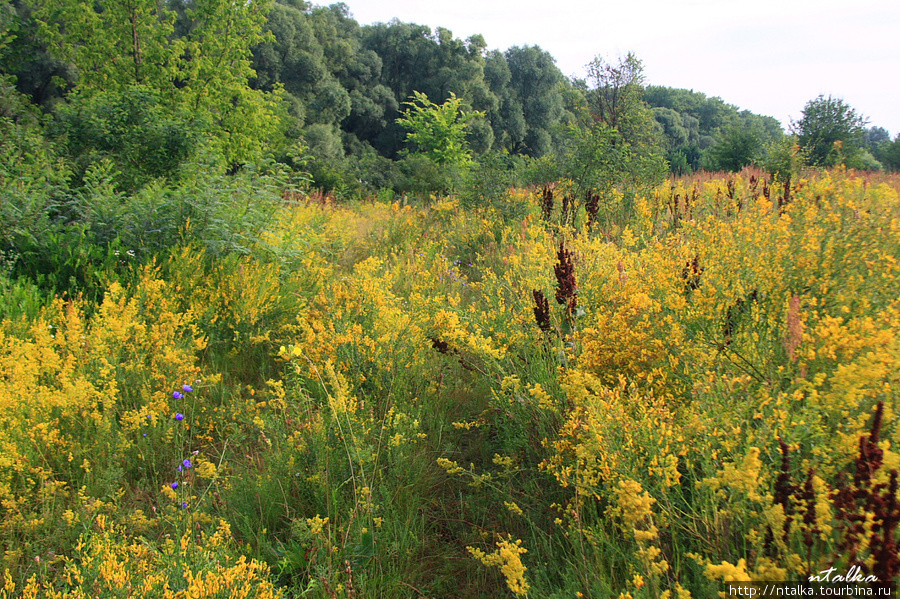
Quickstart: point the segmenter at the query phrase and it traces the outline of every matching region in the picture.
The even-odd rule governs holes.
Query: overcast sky
[[[755,113],[776,117],[787,128],[791,119],[799,119],[805,103],[821,94],[842,98],[873,125],[887,128],[893,137],[900,133],[900,0],[753,0],[747,3],[728,0],[413,0],[345,0],[354,18],[362,25],[393,20],[450,29],[461,40],[480,32],[490,48],[504,50],[512,46],[537,45],[551,54],[565,75],[585,77],[585,65],[597,54],[614,60],[632,50],[643,61],[647,84],[693,89]]]

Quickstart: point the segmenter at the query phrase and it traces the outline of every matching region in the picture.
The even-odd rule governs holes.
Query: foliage
[[[865,144],[865,149],[885,168],[891,170],[900,170],[900,135],[896,136],[892,142],[888,131],[880,127],[872,127],[867,132]]]
[[[586,95],[594,120],[609,128],[618,130],[627,141],[631,142],[634,135],[646,134],[646,120],[645,107],[642,102],[644,79],[642,63],[633,53],[629,53],[615,65],[599,55],[587,65],[588,79],[592,89]]]
[[[591,65],[593,88],[584,90],[588,100],[589,122],[585,124],[573,124],[567,127],[556,161],[557,172],[554,178],[571,183],[569,188],[561,188],[566,204],[561,213],[563,224],[575,223],[582,203],[588,213],[588,219],[592,224],[596,220],[600,204],[604,206],[603,220],[619,209],[629,210],[627,205],[613,209],[613,195],[624,194],[629,201],[639,189],[652,186],[661,181],[666,167],[659,145],[659,138],[651,125],[654,121],[648,106],[640,99],[642,91],[642,66],[638,59],[630,54],[614,66],[598,56]],[[544,186],[552,181],[544,180]]]
[[[346,6],[314,7],[277,3],[270,14],[269,27],[275,38],[254,48],[254,67],[259,75],[254,85],[267,90],[280,83],[297,103],[296,117],[301,125],[316,124],[338,127],[343,132],[345,149],[349,154],[356,143],[368,144],[383,156],[394,160],[402,149],[405,132],[396,122],[403,103],[417,90],[440,104],[455,93],[465,111],[485,112],[485,118],[470,122],[469,142],[475,155],[503,148],[514,154],[543,155],[554,151],[557,125],[573,118],[566,94],[573,88],[555,65],[552,57],[537,46],[513,47],[504,52],[485,52],[486,41],[478,34],[466,40],[455,39],[449,30],[395,21],[360,27],[350,16]]]
[[[83,184],[76,194],[67,194],[52,172],[40,171],[32,179],[23,172],[17,185],[7,185],[4,191],[4,221],[0,233],[3,248],[15,261],[14,274],[28,278],[47,291],[98,298],[109,281],[129,279],[135,266],[147,263],[188,238],[214,255],[221,256],[234,252],[246,254],[259,247],[259,237],[276,221],[283,193],[306,183],[294,174],[274,165],[259,170],[245,169],[232,176],[199,176],[194,170],[178,186],[156,181],[127,196],[117,189],[121,177],[110,160],[102,160],[90,166],[83,176]]]
[[[461,206],[467,209],[493,208],[499,211],[505,221],[522,219],[529,210],[527,203],[516,201],[515,195],[510,193],[517,183],[518,174],[523,168],[521,161],[505,152],[491,152],[480,156],[477,162],[467,173],[466,181],[460,194]]]
[[[722,138],[718,140],[716,144],[710,148],[705,158],[707,168],[714,171],[718,170],[736,172],[747,166],[761,163],[764,148],[762,138],[757,132],[742,126],[732,126],[727,130]]]
[[[230,8],[217,0],[195,5],[186,2],[117,4],[109,10],[81,10],[80,0],[42,4],[33,14],[26,3],[18,4],[20,26],[8,49],[10,73],[17,75],[19,89],[49,109],[65,87],[80,87],[83,96],[98,91],[120,95],[126,85],[163,91],[162,106],[173,110],[166,118],[177,124],[180,114],[203,114],[205,151],[219,154],[226,169],[257,160],[268,151],[279,158],[287,145],[303,138],[319,160],[318,185],[356,198],[361,190],[351,175],[354,163],[340,164],[365,146],[391,161],[400,157],[406,131],[396,122],[405,101],[417,90],[440,104],[454,92],[466,112],[484,112],[484,118],[471,121],[468,138],[474,155],[504,149],[514,155],[538,157],[560,153],[566,126],[587,123],[586,102],[633,144],[635,137],[660,135],[651,118],[620,124],[617,115],[643,83],[629,79],[640,72],[640,62],[631,53],[614,65],[598,57],[588,66],[592,92],[584,81],[564,77],[549,54],[537,46],[512,47],[504,51],[489,51],[482,35],[457,40],[449,30],[395,21],[360,27],[345,4],[319,6],[286,0]],[[751,128],[765,147],[782,133],[775,119],[756,116],[699,93],[651,86],[645,94],[664,133],[666,157],[676,172],[718,167],[719,156],[704,155],[734,127]],[[190,134],[201,121],[190,117],[182,124]],[[102,29],[106,35],[87,37],[94,29]],[[217,63],[228,64],[230,68],[214,70]],[[860,166],[876,166],[868,158]]]
[[[653,107],[654,116],[663,128],[667,158],[674,172],[690,172],[700,169],[738,171],[744,166],[751,164],[760,164],[767,159],[766,149],[780,140],[783,135],[781,126],[776,119],[753,114],[726,103],[719,97],[709,97],[699,92],[659,86],[648,86],[644,91],[644,100]]]
[[[765,150],[765,156],[760,165],[771,175],[783,181],[794,176],[800,176],[802,170],[808,167],[808,160],[806,151],[798,144],[795,136],[791,135],[782,137],[779,141],[768,144]]]
[[[900,134],[898,134],[890,144],[886,144],[880,148],[877,158],[882,161],[886,167],[894,171],[900,170]]]
[[[36,11],[58,55],[95,67],[52,115],[54,136],[5,71],[0,82],[0,585],[0,596],[397,597],[576,596],[654,599],[715,596],[727,581],[787,580],[856,567],[891,590],[898,576],[897,394],[900,260],[900,180],[893,174],[805,168],[811,149],[770,129],[771,122],[685,90],[643,89],[640,60],[594,61],[591,82],[566,82],[537,46],[485,54],[485,41],[399,22],[359,28],[344,5],[313,7],[299,0],[279,4],[263,34],[263,6],[207,2],[109,6],[66,1]],[[13,56],[36,42],[33,20],[0,21],[0,54]],[[665,155],[682,169],[744,167],[739,174],[663,180]],[[890,169],[893,143],[886,132],[872,130],[867,150]],[[289,135],[291,146],[261,135],[244,144],[232,132],[260,135],[256,116]],[[331,194],[308,192],[307,161]],[[396,162],[405,122],[416,149]],[[847,165],[874,163],[840,145]],[[460,193],[410,202],[452,188]],[[465,115],[484,114],[466,130]]]
[[[536,157],[552,154],[556,145],[558,127],[573,117],[567,109],[564,93],[566,80],[549,54],[537,46],[515,46],[502,53],[495,51],[488,54],[485,63],[485,78],[498,100],[497,106],[487,112],[494,131],[495,146],[513,153]]]
[[[450,98],[441,105],[437,105],[430,101],[426,95],[420,92],[414,92],[411,101],[405,102],[408,107],[397,122],[408,131],[406,140],[415,144],[415,152],[422,154],[441,166],[447,165],[465,167],[471,164],[471,155],[466,138],[466,129],[468,121],[483,115],[479,113],[467,114],[460,109],[461,100],[451,92]]]
[[[590,197],[597,195],[604,208],[603,220],[616,214],[618,219],[629,212],[628,206],[614,206],[614,196],[626,193],[631,198],[638,190],[650,187],[662,180],[666,168],[661,154],[653,147],[636,147],[627,142],[618,131],[598,123],[589,128],[571,127],[564,153],[558,158],[559,178],[571,182],[573,188],[559,190],[569,197],[571,208],[568,212],[570,218],[563,215],[563,221],[575,221],[582,202],[586,208]]]
[[[864,139],[866,119],[858,114],[855,110],[839,98],[820,96],[806,104],[798,121],[792,123],[792,130],[797,136],[799,144],[807,151],[810,163],[814,166],[834,166],[842,164],[853,167],[860,166],[860,147]]]
[[[155,90],[134,86],[120,92],[101,92],[85,97],[77,93],[70,94],[69,103],[59,108],[54,128],[64,144],[73,166],[75,178],[82,181],[87,171],[104,160],[110,160],[116,169],[116,188],[132,192],[155,180],[179,180],[184,163],[199,155],[199,141],[203,127],[202,122],[186,113],[175,114],[163,104],[160,94]]]
[[[361,28],[362,48],[373,53],[381,60],[379,83],[392,94],[394,115],[403,102],[420,92],[435,102],[445,102],[453,91],[462,102],[460,107],[468,112],[491,110],[497,103],[496,95],[488,87],[484,78],[484,39],[478,34],[464,41],[453,37],[452,32],[439,27],[432,31],[428,27],[394,20],[388,23],[379,23]],[[384,118],[389,118],[388,126],[364,136],[357,133],[361,141],[367,141],[383,155],[394,159],[401,150],[405,136],[403,129],[387,111]],[[490,127],[473,123],[472,145],[478,152],[491,148],[493,135]],[[388,107],[389,98],[379,92],[382,104]]]
[[[268,3],[235,4],[216,0],[206,0],[183,7],[180,14],[157,3],[147,1],[86,3],[81,0],[68,0],[40,5],[35,13],[43,33],[56,56],[75,65],[79,74],[77,88],[85,98],[104,93],[124,93],[134,89],[151,90],[160,95],[159,107],[169,109],[170,118],[192,114],[207,114],[210,120],[207,132],[224,164],[231,166],[259,160],[267,143],[276,141],[280,130],[278,94],[266,94],[250,89],[247,84],[253,73],[250,64],[250,47],[262,40]],[[175,36],[177,18],[184,34]]]
[[[441,105],[433,104],[424,93],[414,92],[412,100],[405,103],[408,107],[397,121],[407,132],[407,143],[411,143],[414,150],[405,149],[402,153],[416,157],[411,161],[405,160],[400,169],[406,172],[406,180],[412,183],[408,190],[419,193],[441,192],[458,187],[457,181],[472,163],[467,134],[468,125],[474,119],[481,117],[482,113],[465,113],[460,109],[461,100],[451,92],[450,98]]]

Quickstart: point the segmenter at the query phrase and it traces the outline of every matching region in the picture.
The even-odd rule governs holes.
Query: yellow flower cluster
[[[525,577],[526,568],[521,560],[521,555],[527,553],[520,539],[513,542],[511,538],[501,540],[496,543],[498,549],[488,554],[478,548],[467,547],[468,552],[488,567],[498,567],[505,578],[510,591],[517,597],[523,597],[527,596],[529,585]]]
[[[894,417],[897,407],[890,380],[900,370],[897,331],[900,300],[890,291],[900,285],[900,199],[896,177],[888,185],[838,170],[812,176],[791,187],[765,187],[762,173],[745,173],[728,180],[679,180],[635,201],[636,218],[613,234],[615,244],[586,236],[568,242],[578,256],[579,305],[586,311],[569,337],[573,349],[559,380],[569,406],[557,435],[546,440],[551,452],[542,465],[564,486],[576,489],[571,506],[580,516],[593,500],[608,502],[616,514],[633,513],[624,525],[648,545],[660,539],[654,528],[634,525],[654,509],[673,535],[725,538],[737,527],[758,553],[773,535],[779,554],[773,559],[749,554],[735,565],[725,559],[717,542],[705,549],[713,557],[710,571],[720,578],[748,571],[758,579],[798,571],[807,526],[796,510],[785,533],[785,513],[773,489],[780,475],[777,440],[782,437],[791,449],[790,480],[797,490],[811,467],[815,499],[800,499],[800,490],[780,500],[815,516],[816,553],[824,564],[835,559],[835,511],[827,491],[834,488],[837,472],[847,469],[870,425],[873,405],[883,400],[885,463],[898,464],[889,448],[900,440]],[[633,555],[639,564],[658,548],[639,546]],[[882,484],[887,483],[887,465],[874,474]],[[588,535],[581,521],[569,531]]]
[[[165,547],[156,547],[144,541],[128,540],[124,531],[114,526],[106,527],[101,533],[92,535],[88,542],[79,544],[74,555],[67,560],[60,579],[69,587],[66,591],[55,590],[56,585],[41,583],[34,576],[19,589],[7,569],[4,574],[4,585],[0,592],[2,599],[17,597],[40,599],[73,599],[97,596],[109,596],[160,597],[164,599],[247,599],[251,598],[274,599],[281,596],[268,579],[269,571],[265,564],[242,556],[234,557],[231,550],[233,542],[228,524],[221,522],[212,536],[202,535],[199,541],[192,539],[190,533],[181,539],[178,548],[170,551]]]
[[[760,483],[759,478],[762,464],[759,458],[760,450],[755,447],[751,447],[739,466],[734,463],[727,463],[722,470],[718,471],[716,476],[702,480],[703,484],[717,492],[721,497],[725,497],[725,489],[743,492],[752,502],[762,499],[757,491]]]
[[[64,514],[77,489],[97,491],[105,484],[102,467],[126,468],[129,461],[145,468],[158,468],[140,441],[149,434],[164,437],[172,433],[165,423],[175,414],[170,408],[171,390],[198,378],[195,352],[204,348],[206,340],[199,332],[192,313],[180,311],[169,284],[160,279],[158,270],[148,266],[141,275],[139,295],[128,293],[119,284],[113,284],[89,320],[80,302],[55,300],[43,310],[41,317],[30,323],[6,323],[0,334],[0,427],[0,499],[4,506],[0,529],[24,539],[40,539],[66,533],[56,528],[75,521],[75,513]],[[5,565],[14,568],[23,556],[8,553]],[[102,489],[103,495],[119,493],[114,489]],[[34,510],[47,517],[37,521]]]

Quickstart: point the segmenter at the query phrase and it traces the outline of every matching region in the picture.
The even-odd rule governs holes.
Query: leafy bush
[[[196,117],[175,113],[164,107],[160,93],[148,88],[134,87],[120,92],[102,92],[86,97],[76,94],[70,94],[68,101],[57,110],[53,133],[61,139],[72,162],[76,187],[91,166],[105,159],[111,161],[117,190],[134,191],[154,180],[179,181],[184,163],[198,155],[204,124]]]

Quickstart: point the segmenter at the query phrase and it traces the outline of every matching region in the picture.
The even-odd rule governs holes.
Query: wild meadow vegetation
[[[785,186],[759,172],[669,181],[641,196],[611,195],[597,213],[562,214],[566,183],[504,196],[522,216],[505,220],[499,210],[464,211],[453,197],[418,206],[373,202],[344,207],[327,201],[270,199],[271,217],[241,252],[217,253],[185,222],[178,243],[141,265],[125,246],[98,282],[98,296],[50,297],[21,279],[2,279],[2,541],[6,597],[120,596],[521,597],[711,597],[729,580],[785,580],[856,564],[892,585],[897,573],[897,398],[900,250],[900,179],[835,170],[814,173]]]
[[[827,570],[860,573],[893,592],[897,581],[900,345],[900,177],[894,172],[899,144],[838,99],[817,97],[786,135],[775,122],[692,92],[645,86],[638,58],[594,59],[585,80],[566,81],[538,46],[489,52],[479,35],[461,43],[448,32],[395,22],[359,27],[344,4],[317,8],[301,2],[0,2],[0,597],[331,598],[618,597],[622,599],[717,598],[729,582],[800,580]]]

